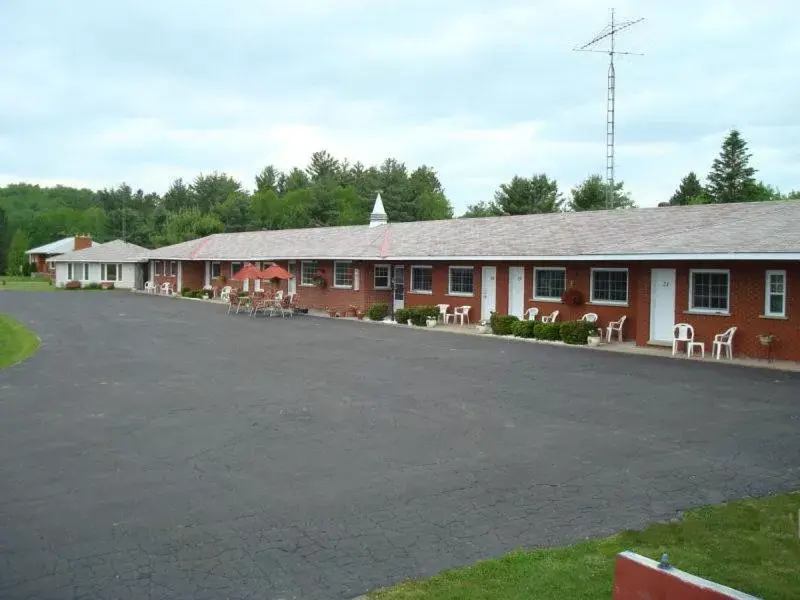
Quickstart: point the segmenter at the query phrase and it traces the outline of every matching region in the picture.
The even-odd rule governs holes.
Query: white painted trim
[[[428,260],[440,262],[530,262],[539,261],[562,262],[568,261],[579,262],[603,261],[616,262],[672,261],[699,260],[707,261],[722,260],[740,261],[767,260],[778,260],[795,261],[800,260],[800,252],[788,253],[686,253],[638,254],[599,254],[577,255],[497,255],[477,256],[473,255],[463,256],[432,256],[428,257],[412,256],[361,257],[357,260],[392,261]]]
[[[391,290],[391,265],[387,263],[382,263],[373,265],[373,290]],[[387,286],[375,286],[375,280],[376,274],[375,272],[378,267],[386,268],[386,278],[388,283]]]
[[[474,297],[474,278],[475,280],[474,266],[470,265],[450,265],[448,268],[448,296],[469,297]],[[472,271],[473,291],[472,293],[458,292],[452,292],[452,269],[468,269]],[[485,265],[488,266],[495,266],[493,265]],[[483,276],[481,272],[481,279]],[[495,276],[496,278],[496,271]]]
[[[182,269],[183,261],[177,261],[177,266],[176,285],[177,291],[179,294],[182,290]]]
[[[731,282],[731,277],[730,270],[726,269],[689,269],[689,295],[686,313],[692,314],[713,315],[726,316],[730,314],[731,302],[730,304]],[[726,274],[728,279],[726,304],[728,309],[713,309],[697,308],[692,305],[694,282],[693,276],[697,273]]]
[[[786,270],[766,270],[765,275],[765,283],[764,316],[772,318],[786,318],[788,298],[787,296],[788,286],[787,274]],[[770,277],[773,275],[781,275],[783,278],[783,312],[770,312]]]
[[[711,591],[724,596],[732,600],[760,600],[759,598],[729,587],[714,582],[672,567],[666,569],[662,569],[657,561],[653,560],[630,551],[624,551],[617,555],[653,570],[666,573],[675,578],[681,581],[699,588]]]
[[[554,302],[561,302],[561,296],[555,297],[536,296],[536,287],[537,271],[554,271],[558,270],[563,271],[565,276],[564,278],[565,292],[567,287],[566,274],[566,267],[535,267],[534,271],[532,289],[532,299],[537,301]]]
[[[433,265],[422,265],[418,264],[416,265],[411,265],[409,273],[409,288],[408,293],[418,294],[422,294],[431,295],[433,286]],[[418,268],[431,270],[431,290],[418,290],[414,288],[414,276],[413,278],[414,269],[418,269]]]
[[[210,286],[211,282],[211,261],[205,261],[204,270],[204,288]]]
[[[304,287],[315,287],[315,283],[304,283],[303,280],[304,264],[309,263],[315,263],[318,270],[319,268],[319,260],[314,260],[308,259],[310,260],[302,260],[300,263],[299,286]]]
[[[336,271],[337,265],[343,264],[352,266],[353,261],[348,260],[346,261],[334,261],[333,273],[332,280],[332,287],[336,289],[353,289],[354,285],[336,285]],[[355,273],[353,273],[353,284],[355,281]],[[356,267],[353,267],[354,272]]]
[[[589,304],[603,306],[629,306],[630,296],[630,283],[629,268],[607,267],[590,268],[590,283]],[[609,272],[626,272],[626,301],[618,301],[596,300],[594,297],[594,275],[596,271]]]

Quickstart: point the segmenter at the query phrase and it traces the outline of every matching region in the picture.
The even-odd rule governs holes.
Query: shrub
[[[497,335],[509,335],[513,334],[513,326],[519,321],[518,317],[511,315],[499,315],[493,311],[490,318],[490,325],[493,333]]]
[[[512,330],[513,335],[517,337],[524,338],[535,338],[534,331],[535,325],[537,324],[536,321],[518,321],[513,323]]]
[[[97,290],[101,289],[101,284],[96,282],[92,282],[87,284],[84,286],[84,289],[91,290]]]
[[[556,341],[561,339],[560,330],[560,323],[549,323],[535,322],[534,329],[534,337],[538,339]]]
[[[389,313],[389,309],[387,304],[383,303],[379,303],[371,306],[368,311],[367,315],[370,320],[377,321],[382,321]]]
[[[421,306],[417,307],[413,307],[409,309],[410,313],[409,317],[414,325],[421,326],[425,326],[427,318],[430,317],[436,318],[439,314],[439,309],[435,306]]]
[[[404,309],[399,309],[394,312],[394,316],[395,320],[399,323],[404,324],[410,319],[410,309],[402,308]]]
[[[191,288],[182,288],[181,292],[181,296],[186,297],[193,297],[192,294],[193,294],[192,290],[189,289]]]
[[[64,288],[70,290],[82,289],[81,288],[82,286],[80,281],[73,280],[65,283]]]
[[[560,336],[563,341],[569,344],[576,344],[583,345],[587,344],[587,337],[597,331],[597,325],[584,321],[567,321],[560,324]]]

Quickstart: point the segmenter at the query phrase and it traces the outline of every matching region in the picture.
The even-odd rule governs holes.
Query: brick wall
[[[182,261],[181,282],[182,287],[187,287],[193,290],[203,289],[205,279],[205,261]]]

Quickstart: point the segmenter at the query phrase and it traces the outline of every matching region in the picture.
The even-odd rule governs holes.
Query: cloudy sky
[[[269,162],[283,168],[306,165],[311,152],[324,148],[338,156],[373,164],[391,155],[413,166],[424,163],[435,167],[458,213],[468,204],[491,198],[496,187],[516,174],[548,173],[566,189],[605,167],[605,110],[607,55],[571,52],[602,29],[609,16],[607,5],[587,0],[285,0],[1,0],[0,13],[0,184],[21,180],[102,187],[123,182],[163,193],[173,178],[222,169],[252,187],[254,174]],[[784,190],[800,188],[800,13],[789,1],[616,1],[618,19],[645,17],[645,21],[620,36],[617,48],[645,52],[645,56],[618,59],[617,173],[640,205],[651,205],[668,198],[689,169],[705,176],[727,130],[738,127],[750,144],[761,179]]]

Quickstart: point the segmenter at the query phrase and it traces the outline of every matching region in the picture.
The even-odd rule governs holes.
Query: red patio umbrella
[[[270,280],[277,279],[284,280],[288,280],[294,277],[287,271],[287,270],[277,264],[273,264],[261,272],[260,273],[259,279]]]
[[[232,279],[240,280],[263,279],[261,270],[256,266],[251,263],[246,263],[239,271],[232,275]]]

